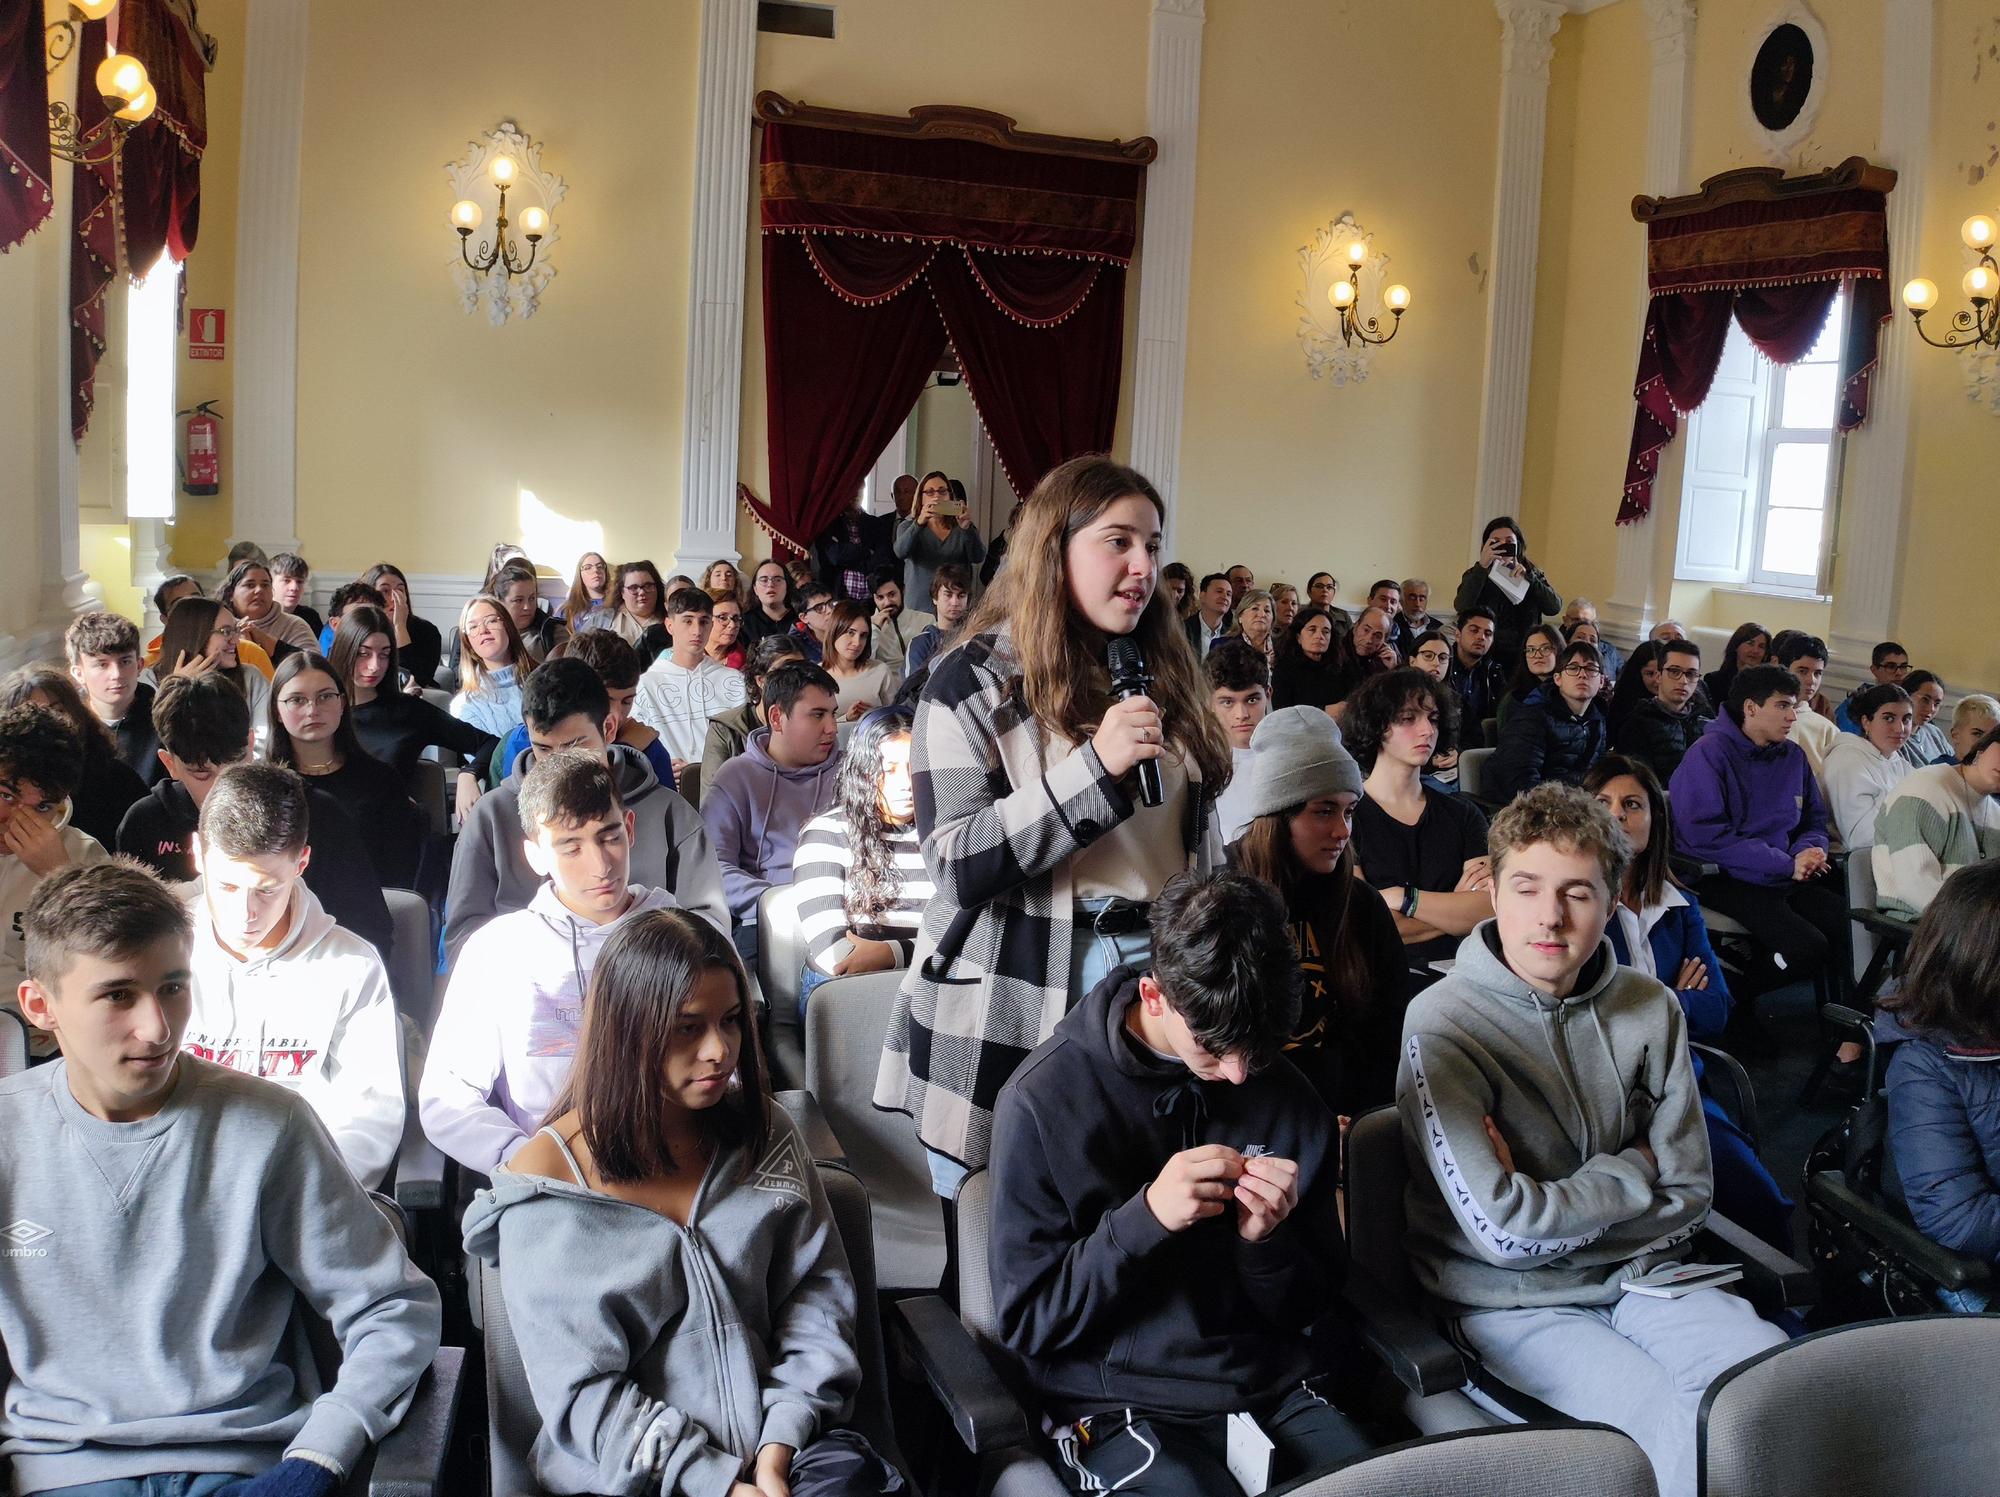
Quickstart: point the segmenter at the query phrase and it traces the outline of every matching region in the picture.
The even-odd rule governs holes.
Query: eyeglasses
[[[218,627],[212,632],[226,643],[233,645],[239,643],[244,636],[244,631],[241,627],[233,626],[231,627]]]
[[[822,601],[806,607],[803,611],[805,615],[809,616],[830,610],[835,606],[832,602]]]
[[[1526,656],[1533,658],[1553,658],[1557,652],[1555,647],[1547,645],[1527,645],[1524,652]]]
[[[1599,667],[1580,664],[1572,664],[1562,670],[1561,674],[1580,680],[1591,679],[1601,677],[1603,673]]]
[[[309,696],[293,693],[279,699],[280,707],[288,710],[299,711],[311,707],[327,707],[341,701],[341,693],[334,689],[328,689]]]
[[[1698,679],[1699,671],[1692,667],[1660,667],[1660,674],[1663,678],[1667,678],[1679,681],[1692,681]]]
[[[621,592],[630,595],[637,595],[649,593],[656,591],[656,584],[649,582],[631,583],[623,585]]]

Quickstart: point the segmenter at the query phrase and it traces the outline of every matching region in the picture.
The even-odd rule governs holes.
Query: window
[[[1681,579],[1730,583],[1776,592],[1816,594],[1820,591],[1831,498],[1837,480],[1838,452],[1835,442],[1839,360],[1847,305],[1845,293],[1836,298],[1824,329],[1804,360],[1782,367],[1762,358],[1734,320],[1708,397],[1688,421],[1676,576]]]
[[[125,422],[125,515],[133,519],[174,519],[177,482],[175,375],[180,270],[170,256],[164,253],[142,282],[133,286],[127,298],[125,340],[127,375]]]

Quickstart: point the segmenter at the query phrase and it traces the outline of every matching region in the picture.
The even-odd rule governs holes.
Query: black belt
[[[1078,900],[1075,905],[1077,923],[1088,927],[1098,935],[1117,936],[1139,933],[1148,929],[1150,904],[1115,896]]]

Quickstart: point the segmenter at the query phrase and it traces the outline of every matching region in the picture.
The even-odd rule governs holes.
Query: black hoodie
[[[1346,1251],[1337,1213],[1336,1121],[1300,1072],[1282,1058],[1241,1085],[1198,1081],[1185,1066],[1144,1049],[1124,1026],[1141,974],[1120,966],[1067,1015],[999,1093],[993,1126],[990,1263],[1001,1337],[1019,1358],[1051,1417],[1064,1422],[1111,1409],[1189,1419],[1270,1406],[1296,1381],[1333,1370],[1305,1331],[1331,1307],[1345,1271]],[[1300,1164],[1299,1204],[1269,1239],[1252,1245],[1238,1236],[1235,1206],[1178,1234],[1168,1233],[1146,1203],[1145,1192],[1173,1154],[1208,1143],[1263,1148]]]

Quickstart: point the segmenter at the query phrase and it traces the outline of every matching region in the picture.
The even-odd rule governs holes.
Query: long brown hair
[[[1357,877],[1351,836],[1329,876],[1334,891],[1331,902],[1337,922],[1330,951],[1322,944],[1321,957],[1336,1004],[1343,1012],[1364,1013],[1375,1001],[1366,957],[1355,923],[1348,918]],[[1293,895],[1308,875],[1292,848],[1291,824],[1309,802],[1251,819],[1230,852],[1234,868],[1270,885],[1284,901],[1290,917]],[[1315,931],[1324,944],[1328,932]]]
[[[1594,797],[1616,778],[1628,775],[1639,784],[1649,803],[1650,829],[1648,847],[1629,864],[1624,882],[1635,892],[1642,907],[1659,905],[1669,884],[1679,885],[1671,864],[1672,835],[1671,814],[1667,795],[1653,769],[1643,760],[1617,753],[1605,756],[1586,773],[1581,788]],[[1612,891],[1614,901],[1623,895],[1623,889]]]
[[[2000,918],[2000,860],[1990,860],[1960,869],[1946,879],[1920,919],[1900,983],[1894,991],[1878,996],[1877,1006],[1896,1013],[1907,1028],[1973,1048],[2000,1048]]]
[[[527,674],[533,669],[534,663],[505,605],[490,593],[481,593],[468,600],[461,610],[458,631],[460,639],[460,688],[468,696],[482,695],[487,690],[490,672],[466,636],[473,609],[478,606],[488,606],[497,612],[509,646],[509,665],[515,669],[517,684],[524,686]]]
[[[565,619],[572,624],[592,609],[601,606],[615,609],[618,603],[616,574],[602,553],[587,550],[578,560],[574,576],[563,606]],[[602,604],[591,597],[583,577],[583,566],[594,557],[605,569],[605,597]]]
[[[746,976],[732,944],[704,919],[675,907],[633,915],[608,939],[592,971],[585,1000],[583,1024],[569,1076],[546,1121],[576,1111],[599,1178],[610,1184],[655,1180],[679,1169],[667,1140],[668,1104],[662,1084],[676,1020],[702,972],[727,971],[736,987],[742,1033],[734,1087],[724,1099],[698,1116],[718,1142],[744,1144],[751,1155],[759,1157],[769,1141],[769,1101]]]
[[[1020,664],[1021,693],[1032,716],[1050,735],[1081,744],[1093,734],[1107,698],[1106,638],[1069,604],[1065,556],[1068,540],[1119,499],[1143,496],[1164,520],[1164,502],[1152,484],[1139,473],[1098,453],[1073,458],[1048,472],[1028,498],[1010,534],[1007,561],[957,638],[960,643],[1006,626]],[[1165,588],[1156,586],[1131,637],[1140,647],[1155,679],[1149,694],[1161,711],[1169,744],[1198,767],[1206,796],[1216,796],[1228,782],[1234,765],[1227,740],[1208,705],[1208,690]]]

